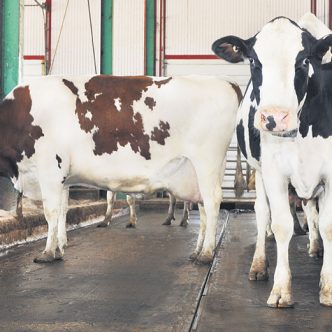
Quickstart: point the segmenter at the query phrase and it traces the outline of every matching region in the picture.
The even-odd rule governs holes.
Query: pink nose
[[[283,131],[287,130],[289,117],[289,113],[287,112],[281,111],[269,112],[261,111],[261,127],[264,129],[271,131]]]

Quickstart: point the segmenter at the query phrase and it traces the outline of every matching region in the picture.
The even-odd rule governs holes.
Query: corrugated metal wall
[[[45,50],[44,37],[44,24],[43,13],[42,9],[38,6],[34,0],[24,0],[24,27],[26,27],[24,30],[24,46],[23,44],[24,55],[44,55]]]
[[[274,17],[282,15],[290,18],[296,20],[310,10],[310,0],[249,0],[207,0],[203,1],[199,0],[167,0],[166,14],[167,18],[166,27],[166,54],[211,54],[211,45],[214,40],[223,35],[237,35],[243,38],[247,38],[259,31],[262,26]]]
[[[114,0],[113,5],[113,75],[143,75],[145,67],[145,9],[145,0]]]
[[[58,75],[64,74],[69,75],[75,75],[94,74],[95,70],[88,6],[88,1],[80,0],[53,0],[52,3],[51,48],[51,64],[52,62],[51,74]],[[42,9],[32,0],[25,0],[24,27],[24,56],[35,56],[45,55],[44,42],[44,19]],[[97,72],[100,72],[100,51],[101,47],[100,40],[101,18],[101,0],[90,0],[91,15]],[[23,67],[23,76],[42,75],[41,59],[34,60],[24,60]]]
[[[57,75],[61,74],[78,75],[95,73],[93,51],[91,39],[89,16],[87,1],[79,0],[64,0],[52,0],[52,33],[51,52],[53,64],[51,74]],[[97,66],[97,72],[100,72],[100,38],[101,16],[101,0],[90,0],[91,8],[91,14]],[[68,2],[67,13],[63,22],[66,8]],[[60,30],[63,23],[62,31]]]

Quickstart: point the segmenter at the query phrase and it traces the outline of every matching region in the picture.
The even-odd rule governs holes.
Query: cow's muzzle
[[[267,108],[259,109],[256,115],[256,124],[257,128],[264,131],[268,131],[274,133],[279,133],[291,131],[295,129],[296,124],[293,124],[291,120],[292,118],[290,110],[277,108],[273,108]]]

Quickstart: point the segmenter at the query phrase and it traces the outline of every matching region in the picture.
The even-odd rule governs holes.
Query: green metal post
[[[3,0],[2,3],[3,7],[2,16],[2,40],[1,44],[2,48],[2,64],[1,69],[3,74],[2,78],[1,87],[1,97],[2,97],[9,93],[12,89],[18,83],[19,61],[19,33],[20,11],[20,5],[19,0]]]
[[[155,0],[146,0],[146,74],[149,75],[155,75]]]
[[[112,48],[113,26],[113,0],[102,0],[102,8],[101,31],[101,73],[106,74],[112,74]]]

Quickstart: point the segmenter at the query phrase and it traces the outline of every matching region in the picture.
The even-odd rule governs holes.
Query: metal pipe
[[[329,29],[332,29],[332,0],[329,0],[329,9],[328,13],[329,17],[329,21],[328,23]]]
[[[2,25],[3,32],[2,37],[2,68],[3,76],[1,84],[1,93],[2,97],[10,92],[14,86],[18,84],[19,60],[19,33],[20,11],[20,5],[19,1],[3,0]]]
[[[311,11],[315,16],[317,13],[317,0],[311,0]]]
[[[155,75],[155,0],[146,0],[145,7],[145,75]]]
[[[102,0],[102,8],[101,31],[101,73],[106,74],[112,74],[112,55],[113,23],[113,0]]]

